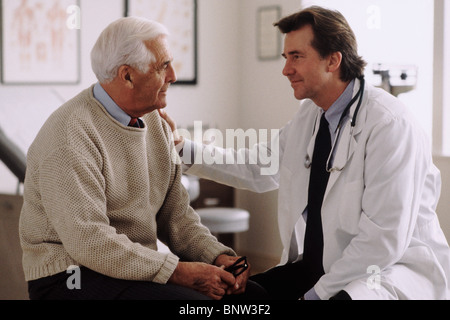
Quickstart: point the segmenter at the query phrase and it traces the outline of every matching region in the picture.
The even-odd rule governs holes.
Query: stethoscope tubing
[[[336,137],[334,142],[327,162],[327,166],[326,170],[329,172],[335,171],[337,170],[342,172],[343,168],[330,168],[329,165],[330,158],[334,151],[338,138],[342,124],[350,109],[353,104],[359,99],[357,106],[355,109],[351,122],[351,135],[356,124],[358,114],[362,104],[364,94],[365,86],[365,81],[364,77],[359,78],[360,82],[360,87],[357,93],[349,103],[346,107],[340,118],[339,123],[336,130]],[[311,157],[307,153],[305,160],[304,167],[308,169],[312,166],[312,161]]]

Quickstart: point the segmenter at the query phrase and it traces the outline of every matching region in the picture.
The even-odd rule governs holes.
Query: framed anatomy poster
[[[79,15],[80,11],[79,0],[0,0],[1,27],[1,80],[3,84],[77,84],[80,80],[80,36]]]
[[[197,84],[197,0],[125,0],[125,16],[137,16],[160,22],[168,28],[170,33],[169,44],[174,59],[173,64],[178,79],[175,84]]]

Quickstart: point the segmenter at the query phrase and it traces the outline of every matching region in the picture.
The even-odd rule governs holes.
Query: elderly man
[[[218,242],[200,222],[199,217],[189,205],[188,195],[181,183],[181,168],[171,157],[173,145],[170,129],[162,122],[157,110],[165,107],[168,87],[177,80],[167,42],[167,30],[161,24],[138,18],[122,18],[108,26],[100,36],[92,51],[92,65],[99,83],[82,92],[53,113],[44,125],[29,150],[20,233],[23,250],[23,265],[31,299],[220,299],[227,294],[239,294],[245,290],[249,274],[248,270],[236,277],[224,270],[238,259],[234,251]],[[172,253],[157,252],[157,238],[169,246]],[[73,285],[71,277],[80,277],[78,286]],[[67,270],[76,266],[78,273]]]

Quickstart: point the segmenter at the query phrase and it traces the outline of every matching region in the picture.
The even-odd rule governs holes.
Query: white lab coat
[[[349,120],[345,125],[337,145],[333,165],[344,170],[331,172],[322,207],[322,220],[324,241],[323,264],[325,273],[315,286],[316,293],[323,299],[327,299],[344,289],[355,299],[450,299],[450,249],[438,221],[435,211],[441,188],[440,173],[432,162],[430,146],[427,137],[402,102],[380,89],[366,86],[362,104],[353,131]],[[303,231],[306,225],[301,213],[306,209],[310,169],[304,165],[306,154],[312,155],[316,133],[322,111],[311,100],[304,100],[296,117],[280,131],[279,140],[280,169],[273,175],[261,175],[259,165],[236,165],[230,164],[192,165],[187,173],[214,180],[239,188],[262,192],[279,189],[278,209],[279,229],[284,248],[281,263],[287,263],[291,237],[297,221]],[[257,151],[248,149],[238,151],[254,157]],[[232,150],[214,149],[215,153],[231,154]],[[268,143],[267,150],[277,152],[272,144]],[[357,79],[353,94],[359,89],[360,83]],[[351,117],[356,107],[356,102],[349,111]],[[299,248],[304,246],[299,240]]]

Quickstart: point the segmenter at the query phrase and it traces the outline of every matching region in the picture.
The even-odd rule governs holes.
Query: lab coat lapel
[[[293,128],[287,138],[285,145],[289,152],[284,152],[282,163],[280,170],[280,184],[278,204],[279,212],[278,221],[281,239],[284,249],[280,264],[284,264],[288,261],[292,235],[297,223],[299,228],[305,229],[306,224],[302,217],[302,214],[307,205],[308,193],[308,186],[310,170],[308,163],[307,158],[311,159],[317,130],[319,127],[321,110],[316,106],[309,102],[302,106],[303,110],[295,117]],[[298,248],[303,248],[303,239],[297,239]],[[310,140],[299,139],[299,137],[310,137]]]
[[[344,168],[347,163],[350,159],[356,147],[357,143],[354,136],[350,134],[351,129],[350,120],[343,129],[342,134],[338,143],[335,155],[332,165],[332,170],[330,173],[329,179],[326,192],[324,196],[324,200],[326,198],[329,192],[333,187],[336,182],[340,176],[343,170],[338,170],[335,168]]]

